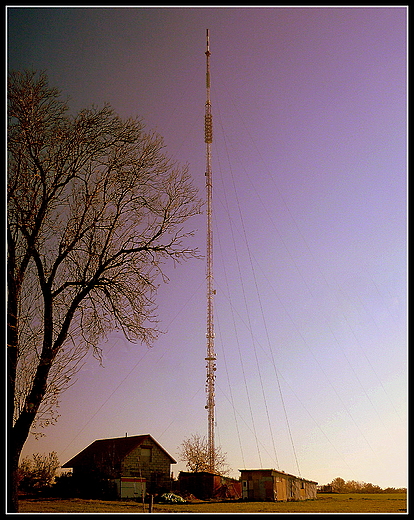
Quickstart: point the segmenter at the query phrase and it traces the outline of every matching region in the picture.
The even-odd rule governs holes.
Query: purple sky
[[[168,153],[182,164],[189,163],[191,174],[204,197],[205,148],[203,129],[205,94],[205,32],[210,29],[213,130],[213,146],[215,322],[217,362],[216,399],[216,443],[221,445],[236,478],[240,468],[274,467],[324,484],[337,477],[396,487],[407,486],[407,268],[406,7],[228,8],[8,8],[8,68],[46,70],[51,85],[60,88],[74,111],[108,102],[121,117],[142,116],[148,129],[155,129],[164,137]],[[44,430],[44,438],[28,440],[23,454],[56,452],[62,464],[97,438],[149,433],[175,458],[182,441],[193,433],[207,434],[205,383],[206,315],[205,262],[193,260],[175,268],[167,267],[170,283],[160,287],[158,298],[162,335],[152,348],[130,344],[115,333],[104,346],[104,367],[91,357],[77,376],[77,383],[62,395],[59,423]],[[205,253],[205,218],[203,214],[188,225],[198,231],[193,241]],[[180,463],[173,466],[174,475],[186,468]]]

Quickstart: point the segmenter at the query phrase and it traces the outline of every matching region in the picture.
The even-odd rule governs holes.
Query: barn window
[[[151,461],[152,455],[152,451],[151,447],[141,447],[140,460],[141,464],[149,464]]]

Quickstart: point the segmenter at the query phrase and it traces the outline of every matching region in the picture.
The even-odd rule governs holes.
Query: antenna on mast
[[[214,436],[215,414],[215,375],[216,367],[215,362],[216,358],[214,347],[213,304],[213,297],[215,292],[213,288],[213,251],[212,228],[212,182],[211,159],[212,127],[212,120],[210,94],[210,60],[209,37],[209,31],[207,28],[206,35],[206,93],[205,116],[206,169],[207,209],[207,265],[206,269],[207,289],[207,330],[206,334],[207,342],[207,355],[206,359],[207,376],[206,381],[207,403],[205,407],[208,412],[208,461],[209,471],[214,473],[215,469],[215,453]]]

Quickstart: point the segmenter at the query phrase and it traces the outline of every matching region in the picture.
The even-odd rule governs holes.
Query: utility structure
[[[206,172],[207,210],[207,263],[206,268],[207,290],[207,330],[206,334],[207,342],[207,354],[206,359],[207,376],[206,381],[207,403],[205,407],[208,412],[208,468],[210,472],[215,472],[215,444],[214,439],[215,417],[215,384],[216,358],[214,346],[213,301],[215,292],[213,284],[213,248],[212,225],[212,180],[211,157],[212,131],[212,119],[210,93],[210,60],[209,37],[209,31],[207,28],[206,35],[206,89],[205,120],[204,124],[206,149]]]

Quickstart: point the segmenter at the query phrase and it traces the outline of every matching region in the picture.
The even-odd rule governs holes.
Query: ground
[[[314,500],[295,502],[248,502],[234,501],[230,502],[208,501],[196,501],[185,504],[154,504],[153,513],[407,513],[407,494],[321,494]],[[22,499],[20,503],[20,513],[27,513],[132,513],[148,513],[148,504],[132,501],[108,501],[73,499]]]

